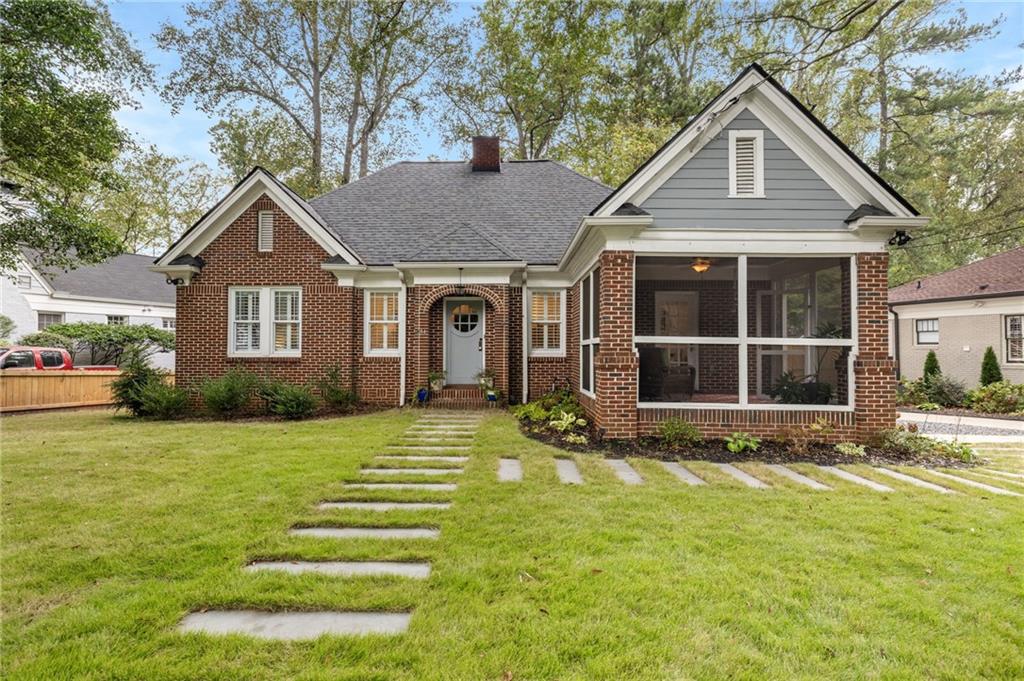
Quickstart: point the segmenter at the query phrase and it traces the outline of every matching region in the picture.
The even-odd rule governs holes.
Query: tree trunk
[[[877,81],[879,108],[879,131],[878,154],[878,173],[884,177],[888,169],[889,123],[889,112],[887,66],[885,55],[880,54]]]

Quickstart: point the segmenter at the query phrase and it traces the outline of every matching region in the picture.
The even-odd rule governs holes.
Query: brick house
[[[480,401],[474,378],[484,368],[493,375],[496,388],[512,403],[532,399],[556,386],[571,386],[606,437],[629,438],[652,431],[660,419],[676,416],[697,423],[708,436],[741,430],[763,435],[825,417],[847,438],[894,424],[894,364],[888,350],[886,244],[896,231],[921,226],[926,220],[825,128],[814,116],[756,64],[751,66],[615,190],[550,161],[501,161],[497,138],[475,137],[470,162],[401,162],[307,202],[264,170],[256,168],[161,257],[153,268],[177,286],[178,334],[177,381],[187,385],[236,365],[295,381],[308,381],[330,365],[338,365],[366,401],[407,405],[432,372],[446,372],[438,404]]]

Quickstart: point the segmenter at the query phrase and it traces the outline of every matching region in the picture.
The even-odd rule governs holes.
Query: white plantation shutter
[[[754,195],[756,190],[755,150],[756,142],[755,138],[737,138],[735,145],[735,173],[736,181],[735,194],[740,195]]]
[[[274,291],[274,351],[299,350],[300,316],[299,310],[300,304],[299,291]]]
[[[240,352],[249,352],[260,351],[260,295],[258,291],[234,291],[234,350]]]
[[[273,251],[274,218],[274,214],[270,211],[260,211],[258,214],[258,251]]]

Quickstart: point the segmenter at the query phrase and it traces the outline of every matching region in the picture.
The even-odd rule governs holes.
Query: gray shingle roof
[[[474,173],[467,162],[400,162],[308,202],[324,221],[368,265],[424,261],[498,261],[523,260],[532,264],[557,264],[582,218],[612,190],[553,161],[502,162],[500,173]]]
[[[165,276],[148,270],[153,261],[152,255],[121,254],[96,265],[83,265],[67,272],[51,267],[39,266],[36,253],[24,248],[24,254],[55,291],[78,296],[115,299],[164,304],[173,306],[175,302],[175,287],[167,284]]]

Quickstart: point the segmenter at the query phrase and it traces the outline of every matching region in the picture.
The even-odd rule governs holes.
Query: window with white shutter
[[[729,159],[730,197],[739,198],[760,198],[764,196],[764,187],[763,130],[744,131],[734,130],[729,133]]]
[[[248,287],[229,289],[229,356],[301,356],[302,296],[300,287]]]
[[[258,214],[258,251],[273,251],[274,222],[274,215],[272,211],[260,211]]]
[[[1010,315],[1005,317],[1005,331],[1006,361],[1014,363],[1024,363],[1024,315]]]

